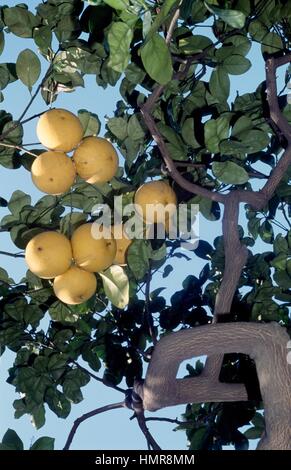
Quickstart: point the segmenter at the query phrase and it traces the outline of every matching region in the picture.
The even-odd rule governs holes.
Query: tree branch
[[[213,192],[205,188],[194,183],[190,182],[181,175],[177,169],[176,166],[171,157],[167,147],[160,132],[159,131],[155,122],[150,113],[149,107],[146,104],[141,106],[141,111],[144,118],[145,123],[149,130],[159,149],[167,170],[170,176],[183,188],[189,192],[195,194],[205,197],[214,201],[220,202],[224,202],[225,196],[221,194]]]
[[[81,370],[82,370],[90,375],[90,377],[99,382],[102,383],[107,386],[116,390],[117,391],[125,394],[126,392],[126,390],[120,387],[112,385],[105,383],[103,379],[99,377],[84,367],[80,365],[77,361],[73,360],[72,363]]]
[[[161,450],[161,448],[160,447],[151,434],[146,424],[146,420],[144,416],[144,412],[137,412],[136,415],[137,420],[138,424],[146,439],[148,445],[148,449],[151,450]]]
[[[152,339],[154,346],[157,342],[157,338],[155,332],[152,314],[151,313],[149,308],[150,302],[150,285],[152,276],[151,271],[151,266],[149,266],[149,269],[147,274],[145,290],[145,320],[149,330],[150,335]]]
[[[73,425],[71,429],[64,447],[63,450],[69,450],[72,442],[77,430],[81,423],[90,418],[97,415],[114,409],[118,409],[124,407],[125,407],[125,405],[124,401],[112,404],[107,405],[93,410],[89,412],[84,414],[75,420]]]
[[[0,255],[4,255],[9,256],[15,258],[24,258],[25,256],[24,254],[18,253],[12,253],[4,251],[0,251]]]
[[[194,403],[248,400],[245,391],[245,398],[232,398],[238,394],[232,392],[241,384],[213,382],[210,378],[197,377],[181,379],[176,378],[179,365],[186,359],[203,355],[211,356],[227,354],[235,352],[249,355],[255,362],[265,409],[265,418],[266,424],[265,433],[259,444],[259,448],[274,450],[285,450],[290,449],[291,435],[291,366],[286,359],[286,346],[290,338],[286,330],[276,323],[261,324],[257,323],[236,322],[231,323],[208,325],[186,329],[164,336],[157,344],[147,371],[144,383],[135,382],[135,391],[143,400],[143,406],[145,410],[154,411],[169,406],[185,403]]]
[[[37,157],[38,155],[24,148],[24,147],[12,144],[8,144],[6,143],[0,142],[0,146],[2,147],[13,148],[16,150],[22,151],[32,156]]]
[[[149,418],[145,418],[145,420],[146,422],[151,421],[166,422],[179,425],[188,424],[186,421],[179,421],[178,419],[174,419],[163,417],[147,417]],[[192,425],[194,423],[191,421],[189,421],[189,423],[190,424]]]

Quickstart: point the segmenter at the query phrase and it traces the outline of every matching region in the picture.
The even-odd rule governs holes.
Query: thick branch
[[[73,425],[69,434],[63,450],[69,450],[72,442],[77,430],[81,423],[90,418],[97,415],[111,410],[120,408],[125,407],[125,403],[123,402],[119,402],[95,409],[89,412],[84,414],[80,417],[76,419]]]
[[[216,298],[214,316],[217,321],[217,315],[225,314],[230,312],[233,299],[239,280],[243,268],[246,262],[248,254],[248,251],[245,245],[242,245],[239,236],[238,228],[239,210],[239,199],[234,191],[227,196],[224,206],[224,212],[222,226],[224,245],[225,261],[225,265],[222,282]]]
[[[286,349],[289,337],[285,329],[276,323],[268,324],[242,323],[234,323],[208,325],[184,330],[164,336],[158,343],[155,349],[146,375],[145,382],[135,384],[135,391],[142,397],[144,409],[152,411],[165,407],[185,403],[193,403],[233,401],[232,388],[236,388],[238,384],[220,383],[225,389],[220,388],[218,382],[216,388],[211,380],[202,380],[200,376],[192,378],[180,379],[176,378],[179,366],[184,360],[203,355],[213,356],[234,353],[241,353],[249,355],[255,361],[259,380],[262,397],[264,402],[266,427],[264,436],[260,443],[258,448],[290,450],[291,442],[291,366],[286,359]]]

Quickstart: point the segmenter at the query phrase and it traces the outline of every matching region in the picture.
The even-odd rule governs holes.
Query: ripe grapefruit
[[[30,240],[26,247],[25,254],[25,258],[29,268],[32,272],[41,278],[48,279],[53,278],[64,273],[64,272],[68,270],[72,262],[72,251],[70,242],[64,235],[54,231],[46,231],[37,235]]]
[[[110,238],[97,238],[96,235],[100,230],[100,226],[92,223],[88,223],[82,225],[76,229],[72,236],[71,243],[72,245],[73,255],[76,265],[90,272],[98,272],[107,268],[112,264],[116,254],[116,242],[110,234]],[[95,237],[91,234],[95,234]]]
[[[33,182],[38,189],[48,194],[58,195],[68,191],[73,184],[76,176],[76,171],[72,159],[62,152],[48,151],[39,155],[34,161],[31,168],[31,176]]]
[[[53,287],[56,297],[63,302],[67,304],[72,305],[80,304],[86,301],[92,297],[96,290],[97,284],[96,278],[94,274],[86,271],[76,266],[72,266],[64,273],[56,277],[53,284]]]
[[[81,140],[84,132],[80,120],[71,112],[64,109],[57,108],[48,111],[42,114],[38,122],[36,131],[41,144],[51,150],[57,150],[65,152],[69,152],[77,146]]]
[[[111,143],[105,139],[100,137],[91,136],[85,138],[74,152],[73,157],[78,175],[89,183],[92,184],[101,184],[110,181],[116,174],[118,167],[118,156],[116,151]]]

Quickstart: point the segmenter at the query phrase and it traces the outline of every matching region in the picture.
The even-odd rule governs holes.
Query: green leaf
[[[197,141],[195,135],[195,123],[193,118],[189,118],[184,121],[182,128],[182,132],[181,132],[183,139],[187,145],[188,145],[195,149],[201,147],[201,146]]]
[[[19,145],[22,143],[23,133],[23,127],[18,122],[14,121],[8,121],[3,128],[3,133],[7,133],[7,135],[4,140],[4,141],[9,143],[12,144]],[[12,152],[12,153],[15,152],[15,149],[5,149],[8,153],[8,150]],[[3,154],[1,151],[1,159],[3,158]]]
[[[274,274],[274,280],[278,285],[284,289],[289,289],[291,284],[291,275],[288,274],[287,269],[287,263],[286,266],[286,271],[279,270],[279,271],[276,270]]]
[[[65,375],[65,379],[63,383],[63,391],[67,398],[74,403],[78,403],[83,400],[83,396],[80,388],[86,385],[90,381],[90,377],[88,373],[78,368],[79,369],[72,369]]]
[[[53,303],[49,309],[49,313],[51,317],[54,321],[63,322],[68,322],[73,323],[78,321],[79,317],[79,315],[75,312],[68,306],[59,301],[57,301]]]
[[[288,242],[286,238],[281,235],[283,234],[278,234],[275,239],[274,242],[273,248],[276,255],[278,255],[281,253],[287,255],[288,251]]]
[[[209,429],[205,426],[206,427],[201,427],[195,430],[194,431],[191,440],[189,448],[189,450],[198,450],[205,449],[204,445],[209,435]]]
[[[198,246],[194,251],[195,255],[201,258],[209,261],[210,260],[211,260],[213,252],[214,251],[212,246],[206,241],[202,240],[199,240]]]
[[[141,58],[146,71],[151,78],[157,82],[162,85],[166,85],[172,78],[172,74],[173,72],[171,56],[169,49],[163,37],[162,37],[156,32],[152,37],[146,44],[142,46],[140,50],[141,54]]]
[[[52,35],[51,27],[49,26],[42,26],[35,28],[33,31],[33,38],[35,42],[35,43],[40,50],[46,53],[49,47],[50,48],[51,47]]]
[[[5,45],[5,39],[4,32],[2,31],[0,31],[0,55],[1,55],[4,49]]]
[[[108,66],[114,70],[121,73],[125,70],[128,64],[130,57],[130,46],[133,36],[133,32],[131,28],[126,24],[122,22],[116,22],[111,24],[112,25],[108,33],[108,42],[110,51],[110,55],[109,59]]]
[[[195,36],[186,37],[179,40],[179,48],[182,53],[187,54],[192,54],[204,51],[207,48],[211,48],[209,47],[213,45],[213,43],[208,37],[200,35],[193,35]]]
[[[117,137],[120,141],[124,141],[128,135],[127,130],[127,120],[123,118],[119,117],[115,117],[110,119],[109,119],[106,124],[107,127],[113,135]]]
[[[9,284],[13,284],[14,282],[12,278],[10,278],[6,270],[2,268],[0,268],[0,285],[2,280],[5,283]]]
[[[129,1],[127,0],[104,0],[104,3],[108,4],[108,5],[117,10],[122,10],[120,11],[127,9],[129,6]]]
[[[55,440],[56,439],[45,436],[43,436],[34,442],[34,443],[30,448],[30,450],[54,450],[54,444]]]
[[[243,184],[247,182],[249,178],[248,174],[244,168],[235,163],[230,161],[224,162],[214,162],[212,165],[212,171],[215,176],[222,182],[228,184]]]
[[[236,121],[232,129],[231,135],[234,137],[238,137],[239,139],[239,134],[242,132],[249,130],[253,128],[253,124],[251,119],[250,118],[246,116],[242,116]]]
[[[0,207],[7,207],[8,203],[7,200],[1,197],[0,198]]]
[[[229,127],[229,121],[227,117],[222,116],[215,120],[212,119],[206,122],[204,128],[205,145],[208,150],[213,153],[219,153],[219,143],[228,137]]]
[[[13,430],[12,429],[8,429],[4,435],[2,440],[2,444],[4,444],[8,448],[12,450],[23,450],[24,448],[22,440],[19,437],[17,433]]]
[[[16,63],[16,71],[18,76],[22,83],[28,87],[31,92],[32,87],[36,82],[40,76],[41,68],[41,64],[39,59],[35,53],[29,49],[24,49],[18,56]]]
[[[103,273],[99,273],[103,281],[103,285],[105,294],[111,302],[112,304],[121,309],[123,309],[128,305],[129,299],[129,283],[128,278],[124,270],[121,266],[113,265],[105,271]]]
[[[211,75],[209,83],[209,87],[211,95],[216,98],[220,101],[226,101],[229,95],[230,89],[230,80],[228,74],[224,71],[222,67],[219,67],[213,71]]]
[[[178,160],[185,160],[187,153],[187,149],[183,142],[183,141],[179,135],[170,127],[161,122],[159,122],[157,126],[159,130],[169,143],[166,143],[166,145],[170,154],[173,159]]]
[[[65,419],[69,414],[71,410],[71,404],[69,400],[65,397],[63,393],[53,387],[50,387],[47,391],[45,395],[45,401],[48,405],[51,410],[59,417]],[[64,371],[64,369],[61,369],[62,374]]]
[[[142,240],[134,240],[128,249],[127,257],[128,265],[137,280],[143,279],[149,268],[149,258],[150,254],[148,245],[146,241]]]
[[[248,71],[251,67],[252,65],[249,59],[248,59],[241,55],[235,54],[234,54],[224,59],[222,67],[228,73],[232,75],[239,75],[243,74]]]
[[[152,18],[152,16],[150,10],[146,10],[144,16],[142,25],[143,39],[145,39],[146,38],[151,28]]]
[[[287,253],[279,253],[271,262],[270,264],[275,268],[280,270],[281,271],[285,271],[285,270],[287,266]]]
[[[263,222],[259,229],[259,234],[262,239],[265,243],[273,243],[274,237],[274,232],[271,223],[267,220]]]
[[[101,123],[97,115],[86,110],[82,109],[78,111],[78,116],[81,122],[82,126],[84,130],[84,137],[95,135],[95,136],[99,134],[101,126]]]
[[[244,27],[246,18],[245,14],[240,11],[236,10],[232,10],[230,9],[226,10],[212,5],[210,6],[206,1],[205,4],[208,10],[215,15],[216,15],[225,22],[225,23],[234,28],[240,29]]]
[[[42,403],[39,405],[34,407],[31,412],[31,422],[33,426],[37,429],[40,429],[45,423],[45,408],[43,404]]]
[[[11,32],[17,36],[24,38],[31,38],[33,34],[33,28],[39,25],[38,18],[31,13],[31,12],[26,9],[15,6],[17,7],[5,8],[3,10],[4,18],[4,22]]]
[[[5,88],[9,83],[12,83],[18,79],[16,72],[16,68],[14,63],[2,63],[4,64],[0,64],[0,90]]]
[[[137,142],[143,142],[144,140],[145,135],[146,131],[145,130],[142,126],[142,121],[139,113],[135,113],[129,118],[127,130],[128,134],[132,141]]]
[[[231,36],[225,40],[223,44],[229,48],[229,45],[232,44],[236,51],[239,55],[247,55],[251,48],[252,44],[252,43],[247,37],[242,34],[240,34]]]
[[[257,412],[256,413],[252,420],[251,421],[253,425],[257,428],[260,428],[262,432],[265,428],[265,420],[261,413]]]
[[[246,131],[240,132],[239,136],[237,136],[242,143],[247,146],[247,153],[252,154],[265,149],[268,145],[270,141],[270,137],[267,132],[262,131],[257,129],[252,129]]]
[[[19,215],[22,210],[24,206],[32,204],[31,203],[31,197],[25,193],[19,190],[16,190],[12,195],[8,204],[8,208],[13,215]]]
[[[263,430],[260,428],[254,427],[252,427],[248,429],[244,434],[245,435],[247,439],[259,439],[261,437]]]
[[[283,49],[283,45],[282,40],[280,36],[274,32],[269,32],[263,37],[261,46],[262,52],[263,53],[273,54]]]

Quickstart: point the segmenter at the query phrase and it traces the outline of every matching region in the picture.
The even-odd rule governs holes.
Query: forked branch
[[[291,366],[287,361],[286,354],[289,337],[285,329],[276,323],[268,324],[242,323],[234,323],[207,325],[180,331],[163,337],[157,344],[147,371],[145,382],[135,384],[135,391],[142,397],[144,409],[152,411],[169,406],[186,403],[234,401],[234,397],[230,397],[227,388],[225,395],[221,394],[220,386],[217,381],[217,386],[205,378],[201,381],[201,376],[183,379],[176,378],[180,363],[195,356],[207,355],[212,356],[217,354],[221,355],[235,352],[249,355],[255,361],[265,410],[265,433],[259,444],[259,449],[284,450],[291,449]],[[239,384],[224,384],[230,390]]]

